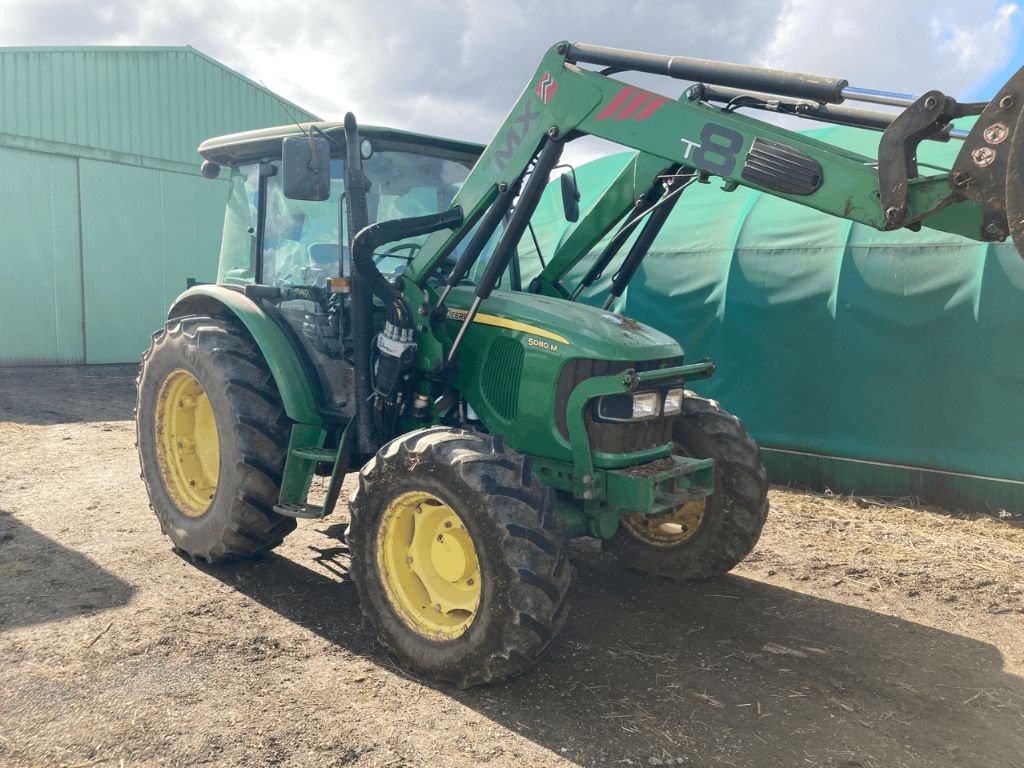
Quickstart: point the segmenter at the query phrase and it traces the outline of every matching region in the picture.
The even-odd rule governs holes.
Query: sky
[[[571,0],[543,3],[532,0],[307,0],[300,4],[266,0],[184,0],[0,0],[0,46],[57,45],[191,45],[325,119],[339,119],[351,109],[362,122],[488,142],[534,71],[541,56],[555,41],[566,40],[788,69],[847,78],[852,85],[912,93],[937,88],[966,101],[990,96],[1024,61],[1024,8],[1005,0],[857,0],[840,5],[833,0]],[[681,82],[656,77],[640,83],[674,98],[686,87]]]

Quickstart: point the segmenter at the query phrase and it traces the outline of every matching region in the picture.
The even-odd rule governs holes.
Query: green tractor
[[[529,668],[552,642],[565,620],[573,569],[567,558],[569,537],[596,536],[628,567],[676,579],[703,579],[727,573],[753,549],[768,514],[767,479],[757,446],[735,416],[686,389],[687,382],[713,375],[711,361],[688,362],[676,341],[612,310],[686,186],[720,176],[727,191],[742,184],[882,229],[929,226],[988,241],[1021,236],[1016,137],[1024,86],[1018,74],[990,104],[961,105],[935,90],[916,98],[850,88],[844,80],[560,42],[550,50],[489,147],[357,124],[354,118],[211,138],[200,147],[204,175],[231,174],[217,284],[193,286],[176,300],[141,364],[136,427],[143,475],[157,518],[178,551],[208,563],[253,556],[277,546],[301,518],[322,518],[334,510],[346,472],[359,470],[346,539],[363,610],[384,642],[408,667],[463,687],[503,679]],[[561,176],[566,217],[579,223],[533,279],[524,282],[516,253],[566,143],[589,133],[639,150],[621,176],[580,216],[574,173]],[[764,109],[884,130],[879,158],[866,158],[738,113],[740,108]],[[627,69],[698,81],[678,101],[639,89],[610,76]],[[920,168],[914,154],[920,140],[964,140],[954,169]],[[576,300],[614,262],[618,264],[604,308]],[[841,106],[849,98],[904,105],[898,115]],[[568,276],[604,239],[607,243],[575,285]],[[322,503],[309,500],[313,477],[330,477]],[[969,136],[953,129],[952,119],[980,114]]]

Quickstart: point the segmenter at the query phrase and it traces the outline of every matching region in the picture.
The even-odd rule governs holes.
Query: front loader
[[[767,479],[757,446],[737,418],[686,389],[687,382],[714,374],[711,361],[688,362],[674,339],[608,309],[627,284],[686,186],[719,177],[726,190],[744,185],[881,229],[934,227],[980,240],[1024,239],[1018,167],[1024,75],[1018,73],[990,103],[963,105],[935,90],[914,99],[851,88],[845,80],[559,42],[548,53],[488,147],[345,121],[285,127],[211,139],[200,146],[204,175],[231,174],[217,285],[197,285],[177,298],[141,365],[136,426],[143,475],[157,518],[177,549],[193,559],[214,562],[256,555],[277,546],[301,518],[322,518],[334,510],[346,472],[359,471],[346,540],[363,610],[384,643],[412,670],[464,686],[505,679],[530,667],[550,644],[565,620],[572,569],[566,553],[570,536],[596,536],[632,568],[677,579],[709,578],[727,572],[752,551],[767,517]],[[535,279],[523,284],[516,252],[565,145],[583,135],[596,135],[639,151],[622,176],[595,203]],[[766,109],[884,130],[878,158],[864,157],[739,113],[740,108]],[[677,100],[642,90],[613,77],[630,69],[698,82]],[[916,148],[922,140],[965,141],[954,168],[932,168],[916,161]],[[573,300],[614,262],[617,267],[606,309]],[[566,276],[618,223],[619,229],[576,286]],[[842,106],[851,98],[904,105],[897,115]],[[579,216],[572,174],[562,177],[567,217]],[[309,498],[314,476],[328,477],[323,500]],[[966,136],[951,121],[979,115]]]

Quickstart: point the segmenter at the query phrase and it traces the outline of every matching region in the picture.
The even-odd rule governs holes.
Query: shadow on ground
[[[506,684],[464,691],[439,686],[442,691],[505,727],[580,765],[859,766],[863,768],[930,765],[1012,766],[1021,759],[1024,718],[1024,680],[1003,671],[1003,658],[993,646],[915,623],[733,575],[700,585],[680,586],[621,571],[596,550],[580,548],[574,557],[579,573],[574,590],[574,610],[561,637],[536,670]],[[208,567],[203,569],[264,605],[331,642],[390,667],[392,661],[372,639],[369,628],[360,621],[355,589],[346,579],[348,556],[344,545],[331,538],[342,526],[325,531],[324,547],[314,549],[319,572],[275,555],[233,568]]]
[[[0,510],[0,631],[92,613],[126,604],[134,592],[133,588],[100,567],[90,559],[55,542],[15,519],[10,513]]]
[[[120,364],[116,365],[91,365],[0,367],[0,422],[6,421],[23,424],[46,425],[79,422],[132,420],[135,401],[135,378],[138,372],[138,364]]]

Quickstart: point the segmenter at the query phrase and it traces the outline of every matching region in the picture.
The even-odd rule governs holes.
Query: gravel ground
[[[1020,767],[1024,762],[1024,531],[1020,522],[964,516],[896,501],[823,496],[773,488],[770,522],[756,551],[734,574],[708,583],[683,587],[622,571],[590,541],[574,545],[574,608],[562,637],[533,673],[505,685],[462,691],[415,679],[400,669],[364,626],[347,572],[344,504],[326,521],[304,521],[280,549],[261,560],[234,566],[196,567],[175,556],[148,508],[133,444],[133,366],[0,369],[0,766],[658,766]]]

